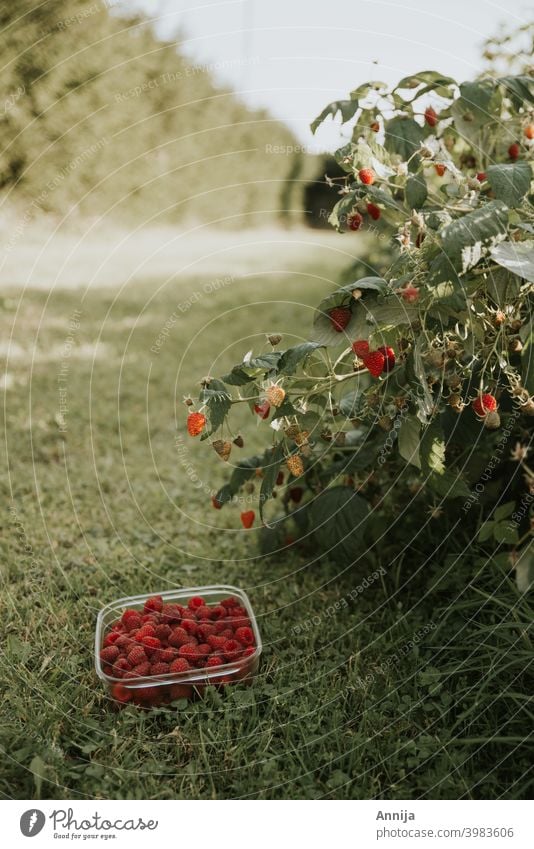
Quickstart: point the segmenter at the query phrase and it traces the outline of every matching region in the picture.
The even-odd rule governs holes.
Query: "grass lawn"
[[[348,259],[327,246],[313,250],[309,241],[278,262],[276,246],[233,276],[222,259],[220,275],[196,272],[142,279],[111,289],[10,292],[0,313],[4,353],[9,349],[4,406],[2,554],[2,614],[7,633],[2,650],[2,679],[0,792],[3,798],[509,798],[527,797],[531,783],[532,676],[531,610],[508,577],[506,555],[491,556],[469,545],[468,529],[449,536],[446,516],[433,520],[416,512],[381,547],[347,570],[332,562],[312,563],[297,549],[269,558],[258,555],[258,531],[241,529],[238,507],[212,510],[209,493],[224,481],[225,467],[212,451],[185,435],[183,395],[197,390],[200,377],[226,371],[248,348],[261,349],[266,331],[281,331],[290,345],[307,336],[309,326],[302,305],[313,305],[331,286]],[[92,647],[96,614],[105,603],[124,595],[221,582],[242,586],[252,598],[266,647],[255,687],[210,695],[203,701],[144,713],[131,706],[115,712],[94,673]],[[235,415],[251,454],[264,441],[245,409]]]

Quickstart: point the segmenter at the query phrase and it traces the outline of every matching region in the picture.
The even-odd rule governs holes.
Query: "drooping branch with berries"
[[[229,480],[213,497],[216,509],[235,501],[242,489],[259,476],[258,515],[267,524],[266,505],[285,474],[284,512],[325,551],[340,550],[352,558],[364,535],[373,506],[387,505],[385,494],[402,480],[410,487],[428,488],[434,512],[446,500],[469,499],[481,473],[480,458],[495,455],[506,431],[511,451],[501,452],[494,470],[507,461],[516,442],[528,452],[529,418],[534,415],[533,302],[534,264],[534,214],[531,191],[534,144],[534,79],[528,76],[481,79],[460,84],[435,72],[423,72],[402,80],[393,90],[376,81],[357,88],[348,99],[330,104],[311,126],[314,131],[328,116],[352,123],[352,138],[335,155],[346,176],[335,182],[340,197],[329,218],[336,230],[349,233],[367,228],[385,234],[396,249],[388,273],[355,280],[326,295],[317,307],[310,341],[285,349],[280,335],[269,337],[264,352],[250,353],[225,376],[204,380],[196,408],[188,414],[189,435],[208,440],[222,460],[228,460],[234,447],[222,434],[236,404],[245,404],[264,423],[267,447],[262,455],[236,461]],[[257,514],[252,509],[240,514],[243,525],[251,528]],[[520,528],[502,540],[516,545],[523,536]],[[489,487],[484,498],[499,500]],[[514,510],[513,489],[508,500]]]

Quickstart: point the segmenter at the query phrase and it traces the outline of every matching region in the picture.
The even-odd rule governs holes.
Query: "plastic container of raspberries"
[[[231,586],[214,585],[121,598],[105,606],[98,615],[95,639],[95,665],[97,674],[107,687],[111,697],[118,705],[131,704],[146,708],[170,705],[178,699],[191,699],[202,696],[207,685],[222,688],[235,683],[251,684],[258,669],[262,644],[257,622],[248,597],[242,590]]]

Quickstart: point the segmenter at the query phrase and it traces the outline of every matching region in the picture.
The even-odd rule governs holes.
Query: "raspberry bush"
[[[215,508],[235,502],[253,478],[260,477],[257,513],[249,510],[240,515],[245,528],[256,519],[270,526],[291,518],[303,536],[311,535],[315,547],[351,559],[387,527],[388,517],[423,489],[427,506],[437,516],[446,506],[460,515],[476,503],[472,516],[492,518],[480,531],[480,538],[519,547],[529,536],[529,510],[517,512],[531,498],[533,475],[527,464],[528,442],[534,407],[533,325],[534,217],[531,201],[534,104],[534,79],[527,75],[480,79],[460,84],[431,70],[403,79],[393,90],[378,81],[358,87],[347,100],[331,103],[312,124],[313,131],[329,116],[353,123],[352,138],[335,155],[347,176],[337,181],[339,196],[329,222],[347,238],[361,238],[360,229],[386,235],[384,254],[394,257],[382,275],[357,277],[329,292],[317,306],[309,341],[285,349],[280,335],[270,336],[263,351],[250,352],[227,375],[204,379],[198,401],[189,411],[189,432],[211,442],[219,455],[234,466],[228,481],[212,498]],[[235,460],[242,438],[232,433],[232,408],[245,402],[265,430],[266,451],[258,456]],[[274,506],[266,507],[282,476],[284,489]]]

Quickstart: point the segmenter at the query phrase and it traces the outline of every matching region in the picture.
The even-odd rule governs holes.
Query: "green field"
[[[213,511],[209,493],[224,481],[225,468],[214,453],[186,436],[184,394],[197,391],[200,377],[223,372],[251,348],[262,349],[267,331],[281,331],[290,345],[309,333],[301,304],[314,305],[346,266],[353,243],[333,234],[314,245],[314,234],[289,237],[282,233],[243,255],[219,247],[185,270],[150,272],[150,264],[130,281],[116,264],[116,286],[46,290],[34,274],[30,290],[8,290],[0,315],[5,372],[2,567],[3,640],[0,792],[3,798],[474,798],[527,798],[532,781],[532,707],[527,694],[532,691],[531,610],[508,576],[507,556],[487,557],[460,529],[449,535],[446,515],[434,518],[416,509],[374,550],[348,569],[293,548],[269,558],[258,556],[258,532],[242,530],[237,506]],[[231,583],[246,589],[257,612],[265,646],[256,685],[150,713],[131,707],[115,712],[95,675],[92,652],[96,614],[103,605],[120,596],[211,583]],[[235,429],[245,425],[246,453],[263,443],[248,410],[240,410]]]

